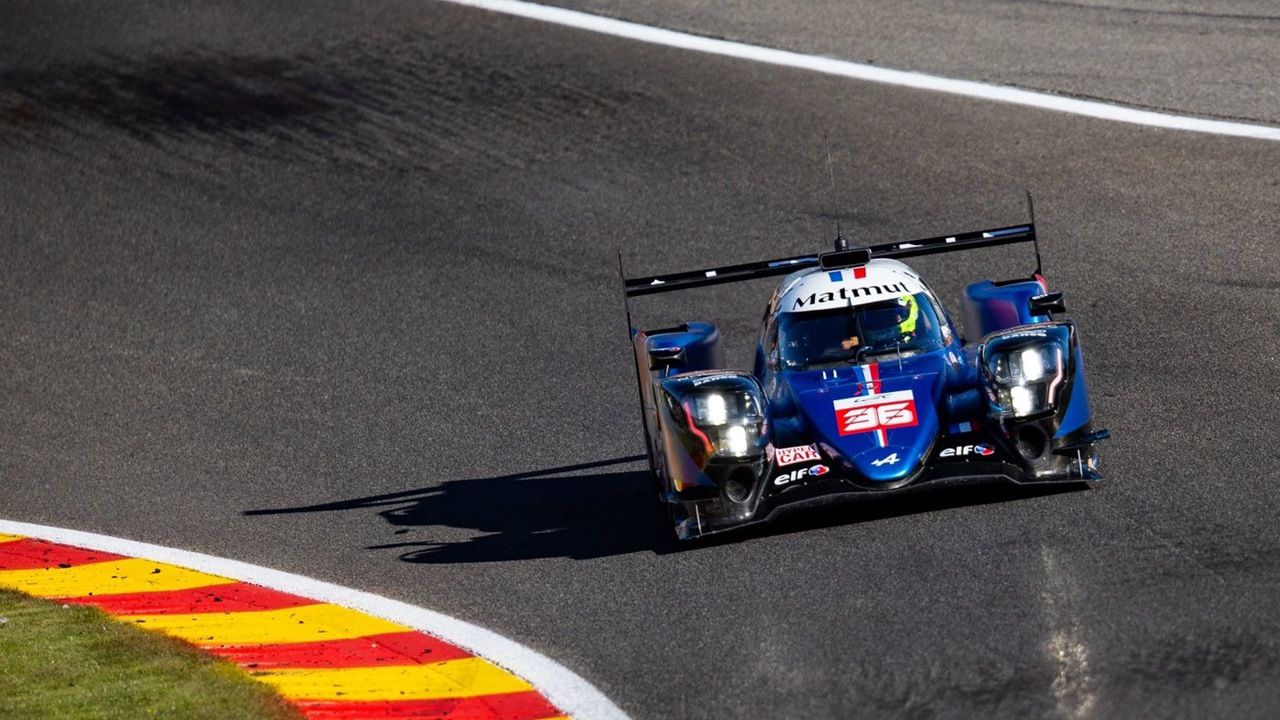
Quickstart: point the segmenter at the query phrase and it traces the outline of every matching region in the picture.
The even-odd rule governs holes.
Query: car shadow
[[[999,480],[981,480],[958,484],[916,486],[888,493],[862,493],[833,496],[829,504],[804,508],[783,508],[769,522],[745,527],[740,530],[712,536],[700,541],[702,545],[729,544],[757,538],[795,533],[839,526],[867,523],[911,515],[922,515],[968,507],[1005,503],[1080,491],[1090,489],[1086,482],[1021,485]]]
[[[378,515],[406,536],[441,527],[471,530],[474,534],[466,540],[418,539],[368,546],[369,550],[398,550],[404,562],[454,564],[554,558],[589,559],[646,551],[661,554],[732,544],[757,538],[959,508],[1026,499],[1080,489],[1084,485],[1020,486],[1000,482],[965,486],[924,487],[883,495],[849,495],[826,506],[782,513],[771,522],[717,535],[691,543],[678,543],[671,535],[667,511],[656,502],[647,470],[605,470],[643,460],[645,456],[631,456],[493,477],[452,480],[430,487],[295,507],[245,510],[244,516],[257,516],[378,509]]]
[[[403,561],[418,563],[469,563],[561,557],[587,559],[644,551],[669,551],[675,542],[666,530],[647,470],[604,471],[608,468],[645,460],[640,455],[492,477],[451,480],[430,487],[297,507],[248,510],[242,514],[251,516],[378,509],[379,516],[408,536],[433,527],[465,528],[477,533],[465,541],[431,539],[374,545],[368,549],[398,549]]]

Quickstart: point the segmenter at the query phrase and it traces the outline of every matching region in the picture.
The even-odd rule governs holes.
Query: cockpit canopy
[[[788,370],[825,369],[863,362],[879,356],[900,354],[904,356],[941,349],[946,343],[942,314],[926,292],[903,294],[880,301],[813,311],[782,313],[779,317],[777,345],[781,367]]]

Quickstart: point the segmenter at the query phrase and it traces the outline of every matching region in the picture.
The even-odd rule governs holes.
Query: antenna
[[[1035,275],[1042,275],[1042,267],[1040,251],[1037,237],[1035,231],[1035,215],[1033,198],[1029,190],[1025,192],[1033,244],[1036,258],[1036,263]]]
[[[840,221],[840,215],[837,208],[836,197],[836,188],[834,176],[832,154],[828,147],[827,155],[832,204],[831,208],[835,221],[836,234],[834,248],[837,251],[848,250],[848,242],[842,235]]]

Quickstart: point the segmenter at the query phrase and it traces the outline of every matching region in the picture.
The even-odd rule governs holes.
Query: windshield
[[[818,311],[783,313],[779,319],[778,344],[781,365],[787,369],[818,369],[858,362],[872,356],[901,353],[905,355],[941,349],[945,344],[938,314],[930,297],[922,292],[873,303]]]

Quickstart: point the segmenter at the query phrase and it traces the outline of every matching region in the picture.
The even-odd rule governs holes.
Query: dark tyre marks
[[[404,36],[381,42],[354,40],[287,57],[257,57],[194,51],[140,58],[105,54],[96,61],[58,64],[38,69],[13,69],[0,73],[0,141],[58,147],[69,133],[83,136],[116,135],[147,145],[205,155],[231,149],[268,159],[310,163],[340,163],[387,169],[447,171],[462,165],[519,166],[564,149],[538,146],[539,130],[579,118],[609,117],[620,113],[636,96],[623,90],[586,88],[532,65],[506,66],[437,38]]]

